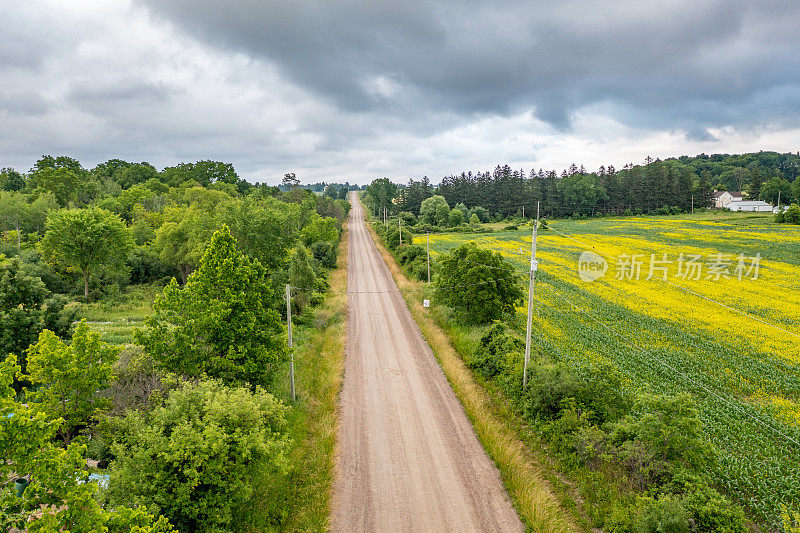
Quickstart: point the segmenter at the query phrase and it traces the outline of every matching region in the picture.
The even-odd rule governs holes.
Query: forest
[[[158,171],[151,164],[110,160],[88,170],[73,158],[44,156],[26,174],[7,168],[0,172],[0,393],[0,450],[6,483],[0,493],[0,530],[142,531],[255,530],[286,525],[292,506],[309,499],[307,485],[328,474],[299,472],[294,462],[303,446],[317,454],[308,432],[313,416],[307,401],[294,405],[287,393],[290,353],[286,337],[287,285],[291,285],[292,313],[301,339],[316,331],[309,325],[328,288],[330,273],[335,268],[343,224],[350,207],[344,197],[350,186],[329,185],[318,195],[285,178],[283,188],[253,184],[240,178],[231,164],[213,161],[184,163]]]
[[[743,191],[747,198],[765,200],[776,206],[780,194],[782,204],[800,201],[800,183],[797,179],[800,156],[791,153],[759,152],[740,155],[704,155],[654,160],[648,157],[642,164],[627,164],[618,170],[612,165],[602,166],[594,173],[574,164],[559,173],[555,170],[515,170],[506,165],[498,166],[492,171],[464,172],[443,177],[435,193],[444,197],[450,207],[460,203],[471,209],[479,206],[500,217],[521,216],[523,209],[529,216],[534,215],[539,202],[542,215],[550,217],[589,216],[600,213],[616,214],[675,213],[713,205],[713,191],[718,190]],[[428,178],[417,181],[412,180],[398,188],[397,209],[419,216],[422,201],[433,195],[434,187]]]

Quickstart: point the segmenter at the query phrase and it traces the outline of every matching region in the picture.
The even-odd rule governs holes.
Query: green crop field
[[[696,216],[621,218],[551,221],[549,229],[540,231],[537,248],[539,268],[536,278],[533,353],[545,353],[563,361],[607,360],[617,367],[632,386],[662,392],[690,391],[695,397],[703,419],[706,438],[720,452],[715,474],[721,487],[742,502],[760,522],[778,523],[782,507],[800,509],[800,228],[771,223],[771,216],[705,214]],[[431,259],[468,240],[503,254],[520,270],[521,283],[526,283],[531,241],[531,227],[521,226],[519,231],[501,231],[489,234],[431,234]],[[608,266],[603,276],[589,283],[579,276],[578,261],[582,252],[591,252]]]

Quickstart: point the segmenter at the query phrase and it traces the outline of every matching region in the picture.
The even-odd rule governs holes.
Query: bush
[[[422,258],[427,261],[427,250],[421,246],[412,244],[408,245],[404,245],[398,248],[397,252],[397,256],[401,264],[405,265],[409,264],[418,258]]]
[[[677,470],[668,486],[663,487],[662,492],[669,493],[680,496],[684,505],[691,514],[698,532],[709,532],[746,533],[744,512],[708,484],[707,479],[697,474],[684,470]]]
[[[335,268],[337,263],[337,247],[332,241],[317,241],[311,245],[310,250],[313,256],[323,267],[331,269]]]
[[[637,525],[637,531],[643,533],[684,533],[692,530],[689,513],[682,503],[669,497],[665,497],[659,500],[654,500],[650,498],[641,498],[637,506],[642,509]]]
[[[127,265],[130,271],[130,283],[135,284],[141,284],[154,282],[166,278],[177,277],[180,273],[175,269],[165,264],[161,261],[159,256],[151,247],[135,247],[127,260]]]
[[[715,456],[708,443],[703,442],[700,431],[702,424],[692,398],[688,393],[681,393],[674,396],[662,396],[650,394],[642,394],[636,401],[633,412],[616,424],[614,428],[614,440],[620,447],[620,457],[636,482],[643,488],[653,484],[667,482],[674,469],[683,468],[697,472],[714,464]]]
[[[390,226],[385,235],[385,240],[387,247],[394,251],[400,246],[400,232],[397,227]],[[402,245],[409,245],[413,244],[413,233],[404,226],[402,229]]]
[[[525,344],[521,338],[513,333],[507,325],[500,321],[495,321],[484,333],[476,350],[467,360],[468,366],[488,378],[494,377],[504,369],[508,358],[519,358],[524,351]]]
[[[113,449],[117,459],[111,464],[108,494],[112,505],[139,505],[158,510],[182,531],[237,530],[251,511],[254,497],[263,495],[257,493],[261,480],[272,475],[284,475],[287,469],[286,451],[289,443],[283,433],[287,408],[263,389],[227,388],[217,381],[209,380],[189,385],[170,394],[164,405],[156,408],[147,416],[135,411],[126,416]]]

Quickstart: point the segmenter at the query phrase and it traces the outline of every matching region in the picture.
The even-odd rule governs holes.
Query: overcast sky
[[[152,162],[156,167],[208,158],[232,162],[242,176],[254,181],[278,182],[285,172],[295,172],[304,183],[325,179],[364,182],[383,175],[400,181],[427,175],[437,182],[443,175],[464,170],[487,170],[501,162],[517,168],[564,168],[574,161],[589,168],[686,154],[800,150],[800,1],[679,0],[660,2],[570,0],[566,1],[308,0],[226,2],[217,0],[0,0],[0,165],[26,170],[43,154],[71,155],[88,167],[111,158]]]

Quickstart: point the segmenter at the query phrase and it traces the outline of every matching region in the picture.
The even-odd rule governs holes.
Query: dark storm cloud
[[[615,118],[638,126],[680,128],[702,138],[706,127],[730,124],[751,124],[796,118],[799,109],[800,71],[797,53],[800,47],[800,3],[791,0],[754,2],[742,0],[673,2],[659,5],[648,3],[570,1],[566,2],[388,1],[319,1],[267,2],[250,0],[233,3],[210,0],[138,0],[154,14],[165,18],[202,41],[229,48],[276,63],[293,81],[351,111],[390,110],[399,115],[443,109],[466,115],[477,113],[507,114],[534,107],[539,118],[563,128],[576,110],[595,103],[611,103],[621,114]],[[781,86],[789,97],[769,98]],[[388,83],[389,90],[380,91],[380,83]]]

